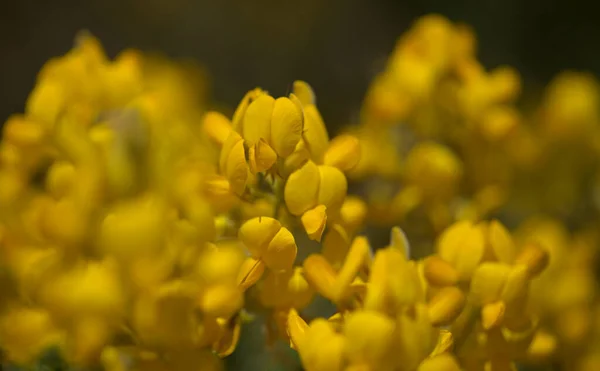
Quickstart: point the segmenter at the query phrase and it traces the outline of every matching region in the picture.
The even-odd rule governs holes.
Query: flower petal
[[[308,210],[316,206],[317,202],[320,182],[320,175],[319,168],[312,161],[308,161],[299,169],[290,175],[286,183],[284,191],[284,197],[286,205],[292,215],[301,215]]]
[[[347,181],[345,176],[339,169],[329,166],[319,166],[320,182],[318,198],[318,202],[326,206],[328,210],[330,210],[335,213],[335,211],[340,209],[343,204],[347,191]]]
[[[268,217],[256,217],[245,222],[240,228],[237,236],[255,258],[261,257],[265,254],[270,243],[278,232],[282,228],[280,222],[275,219]]]
[[[330,142],[329,147],[325,153],[323,163],[326,165],[333,166],[343,171],[348,171],[355,167],[360,160],[361,148],[360,144],[357,138],[351,135],[341,135],[336,137]]]
[[[293,152],[302,135],[303,125],[304,120],[302,110],[288,98],[282,97],[275,100],[272,112],[271,126],[270,128],[271,132],[270,141],[274,149],[280,157],[287,157]]]
[[[267,250],[263,256],[266,265],[271,269],[275,271],[282,271],[291,269],[296,258],[297,248],[293,235],[287,228],[282,227],[269,243]]]
[[[274,98],[267,94],[262,94],[249,105],[244,116],[243,129],[243,136],[250,146],[251,146],[258,142],[261,138],[269,142],[271,138],[271,123],[275,102]]]
[[[227,117],[221,113],[215,111],[211,111],[206,113],[203,119],[203,128],[204,132],[208,135],[210,139],[217,143],[221,145],[224,143],[232,129],[231,123]]]
[[[319,205],[314,208],[307,211],[302,215],[301,220],[302,224],[310,239],[316,241],[320,243],[323,232],[325,228],[327,219],[326,208],[324,205]]]

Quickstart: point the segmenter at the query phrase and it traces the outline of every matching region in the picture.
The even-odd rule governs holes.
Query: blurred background
[[[428,0],[314,0],[292,1],[270,0],[85,0],[0,0],[0,123],[13,112],[22,112],[27,95],[33,86],[37,72],[46,60],[69,51],[78,30],[88,30],[101,40],[110,57],[127,47],[163,53],[170,57],[196,60],[204,66],[210,76],[213,101],[234,107],[247,90],[259,85],[275,94],[285,94],[294,79],[305,79],[315,88],[323,117],[332,130],[353,121],[369,81],[383,65],[397,38],[418,16],[432,12],[440,13],[455,21],[462,21],[472,26],[479,38],[479,58],[487,68],[505,64],[514,65],[523,75],[526,92],[533,94],[557,72],[566,69],[588,70],[600,75],[600,27],[593,1],[581,0],[562,1],[554,0],[478,0],[464,1]]]

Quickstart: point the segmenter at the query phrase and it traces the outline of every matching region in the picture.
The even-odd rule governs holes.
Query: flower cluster
[[[260,87],[247,92],[231,115],[206,109],[206,91],[201,71],[127,50],[111,61],[93,36],[81,35],[72,51],[45,64],[22,114],[10,117],[4,125],[0,149],[0,349],[7,362],[29,367],[49,348],[55,348],[74,367],[101,367],[110,371],[223,369],[221,359],[234,353],[248,321],[257,321],[267,335],[266,348],[283,341],[298,353],[302,366],[309,371],[352,371],[515,370],[517,365],[559,363],[571,370],[597,370],[600,366],[600,314],[594,271],[598,248],[596,188],[600,175],[600,92],[593,77],[569,71],[552,81],[536,110],[519,110],[516,104],[521,88],[517,72],[506,66],[487,72],[475,57],[475,38],[470,29],[433,14],[420,19],[398,43],[384,71],[377,76],[366,95],[359,123],[331,139],[317,105],[316,95],[306,82],[296,81],[289,96],[274,97]],[[391,230],[384,247],[375,245],[380,236],[377,227]]]

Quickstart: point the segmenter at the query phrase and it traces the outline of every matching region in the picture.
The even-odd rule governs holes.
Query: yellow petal
[[[493,328],[498,327],[502,322],[504,318],[506,307],[503,301],[499,301],[490,303],[483,306],[481,313],[481,319],[482,325],[485,330],[489,330]]]
[[[454,339],[452,334],[449,330],[441,329],[438,335],[437,343],[435,347],[430,356],[434,357],[443,353],[449,352],[452,348],[454,344]]]
[[[290,294],[291,298],[291,305],[293,308],[302,309],[310,304],[314,296],[314,291],[308,282],[305,276],[304,271],[302,267],[295,267],[293,272],[287,283],[287,290]]]
[[[255,258],[262,257],[266,252],[269,245],[275,236],[279,231],[282,228],[280,222],[275,219],[268,217],[256,217],[245,222],[240,228],[237,236]]]
[[[205,180],[204,187],[204,192],[208,200],[217,212],[224,212],[228,211],[238,203],[239,199],[234,192],[227,178],[222,176],[214,175]]]
[[[324,205],[333,212],[340,209],[346,196],[347,188],[347,181],[345,176],[339,169],[328,166],[319,166],[320,182],[318,197],[318,202]]]
[[[505,284],[501,293],[501,299],[508,304],[512,304],[513,302],[521,300],[526,294],[528,290],[528,285],[529,281],[527,268],[521,265],[517,265],[512,267],[506,278]]]
[[[303,125],[303,112],[288,98],[282,97],[275,100],[272,113],[271,130],[271,142],[275,151],[281,157],[287,157],[293,152],[302,135]]]
[[[324,297],[333,300],[334,296],[333,294],[336,277],[336,273],[327,260],[321,254],[311,254],[304,260],[303,265],[304,271],[308,282]]]
[[[238,142],[243,141],[242,137],[235,131],[231,131],[222,146],[219,159],[219,168],[222,174],[226,173],[227,162],[229,158],[231,152],[233,148]]]
[[[294,349],[298,350],[298,344],[301,344],[305,337],[305,334],[308,329],[308,324],[299,316],[297,310],[292,308],[288,313],[287,326],[287,332],[290,338],[290,346]]]
[[[142,254],[156,252],[161,246],[161,238],[165,230],[166,220],[164,206],[159,200],[151,197],[145,197],[115,205],[107,210],[107,214],[102,222],[99,239],[99,245],[104,253],[109,253],[121,258],[133,258]]]
[[[221,146],[224,143],[232,129],[231,123],[228,118],[224,115],[215,111],[211,111],[206,113],[203,119],[203,129],[210,139]]]
[[[326,152],[324,158],[324,164],[326,165],[335,167],[343,171],[348,171],[355,167],[360,160],[361,148],[360,144],[357,138],[351,135],[341,135],[334,138],[330,143],[329,147]]]
[[[333,268],[338,269],[342,266],[351,243],[350,237],[344,228],[338,224],[329,227],[322,244],[322,254],[333,267]]]
[[[241,195],[244,193],[248,179],[248,167],[246,161],[243,141],[238,141],[232,148],[226,163],[226,167],[225,174],[230,183],[232,189],[236,194]]]
[[[344,352],[345,340],[343,336],[335,333],[330,323],[324,319],[319,318],[311,322],[311,323],[306,333],[304,341],[299,345],[299,352],[304,368],[313,371],[341,371],[344,360],[343,353]]]
[[[204,290],[204,291],[198,303],[202,312],[212,317],[218,317],[229,318],[239,310],[240,310],[243,304],[243,295],[241,290],[237,286],[221,284],[223,285],[214,285]]]
[[[466,221],[456,223],[444,231],[438,242],[438,251],[441,257],[453,265],[459,273],[461,280],[468,280],[472,276],[473,272],[482,260],[485,250],[485,236],[482,226],[476,225]]]
[[[250,147],[249,152],[249,158],[250,168],[253,173],[262,172],[269,170],[275,163],[277,159],[277,155],[273,149],[267,144],[265,140],[261,138],[254,146]]]
[[[312,161],[308,161],[299,169],[290,175],[286,183],[284,191],[284,197],[286,205],[292,215],[301,215],[308,210],[317,206],[317,202],[320,182],[320,174],[319,169]]]
[[[329,144],[329,139],[326,127],[320,114],[315,105],[304,105],[304,131],[303,136],[307,148],[310,153],[310,158],[317,163],[322,163]]]
[[[550,258],[547,250],[543,248],[538,244],[528,243],[521,251],[518,255],[515,263],[518,265],[523,265],[527,268],[528,276],[532,278],[538,275],[548,266]]]
[[[376,369],[388,369],[383,366],[388,363],[393,356],[395,327],[395,322],[383,314],[373,311],[358,311],[349,315],[346,319],[344,330],[344,334],[347,339],[352,339],[346,343],[345,353],[351,363],[359,364],[365,363]]]
[[[344,225],[348,230],[355,231],[361,228],[363,224],[367,214],[367,206],[365,202],[357,196],[353,196],[346,197],[342,206],[340,210],[340,214],[342,221]]]
[[[434,357],[428,358],[423,361],[419,366],[418,371],[460,371],[461,369],[458,363],[454,357],[450,354],[441,354]]]
[[[428,256],[424,261],[424,275],[429,283],[435,286],[448,286],[455,285],[459,279],[458,273],[454,267],[447,262],[436,255]]]
[[[263,261],[259,259],[248,257],[244,262],[241,267],[238,276],[237,281],[241,290],[245,291],[256,283],[261,278],[264,273],[266,267]]]
[[[236,347],[239,340],[241,329],[241,316],[237,316],[231,320],[218,342],[213,345],[213,350],[221,357],[225,357],[233,353]]]
[[[314,92],[309,84],[303,81],[298,80],[293,82],[293,92],[298,98],[303,105],[307,105],[316,104],[316,100]]]
[[[516,253],[516,248],[509,232],[503,225],[496,220],[490,222],[488,231],[489,235],[489,242],[496,258],[503,263],[512,264],[514,261]]]
[[[339,272],[335,284],[335,291],[334,293],[336,301],[341,300],[347,293],[350,285],[357,275],[360,269],[370,257],[371,248],[366,237],[362,236],[358,236],[353,241],[347,256],[342,267]]]
[[[474,299],[477,303],[484,304],[494,302],[500,299],[503,288],[511,271],[511,267],[500,263],[489,262],[481,264],[476,270],[473,276],[471,284],[471,292]]]
[[[269,244],[267,250],[263,256],[266,265],[271,269],[275,271],[289,270],[293,266],[297,252],[297,247],[292,233],[286,228],[282,227],[273,238]]]
[[[323,232],[325,229],[327,219],[326,208],[324,205],[319,205],[314,208],[305,212],[302,216],[301,219],[302,224],[310,239],[320,242]]]
[[[556,351],[558,344],[556,337],[554,335],[542,330],[538,330],[535,334],[533,339],[527,351],[527,357],[536,361],[545,361]]]
[[[58,337],[57,331],[49,313],[41,309],[29,308],[14,308],[8,312],[3,314],[0,318],[0,334],[2,337],[2,345],[4,353],[9,360],[18,364],[27,364],[34,361],[44,349],[50,346],[57,345]]]
[[[44,128],[36,122],[29,120],[22,116],[18,115],[12,115],[5,123],[3,129],[3,138],[8,141],[18,146],[30,146],[40,144],[44,136]]]
[[[250,146],[256,144],[261,138],[268,142],[271,140],[271,124],[273,112],[275,104],[275,99],[267,94],[262,94],[251,103],[249,105],[244,116],[243,129],[243,136]]]
[[[446,287],[437,292],[428,304],[429,310],[429,314],[432,325],[437,326],[444,326],[449,324],[455,320],[461,312],[465,303],[465,296],[460,289],[453,287]]]
[[[403,230],[400,227],[396,226],[391,229],[390,246],[402,252],[407,260],[410,256],[410,245],[408,240]]]
[[[232,120],[232,125],[235,131],[242,132],[244,119],[246,112],[251,101],[255,100],[257,98],[261,95],[266,94],[259,88],[257,88],[248,92],[247,92],[239,104],[234,113]]]

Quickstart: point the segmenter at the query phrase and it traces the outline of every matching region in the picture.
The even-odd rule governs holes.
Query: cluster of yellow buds
[[[266,348],[282,340],[298,353],[302,366],[309,371],[468,371],[517,370],[517,365],[557,363],[574,370],[599,370],[600,315],[595,271],[598,249],[596,184],[600,178],[600,91],[592,76],[565,72],[550,85],[537,110],[521,113],[515,104],[521,88],[518,73],[506,66],[488,72],[475,58],[475,37],[469,29],[434,14],[420,19],[398,43],[384,72],[377,76],[365,98],[360,123],[330,139],[311,86],[296,80],[289,96],[275,98],[259,87],[248,92],[230,116],[206,109],[206,90],[201,71],[127,50],[111,61],[94,38],[83,34],[72,51],[45,64],[23,114],[10,117],[4,124],[0,144],[0,347],[4,361],[29,367],[46,349],[55,348],[74,367],[101,366],[108,371],[223,369],[222,358],[232,355],[245,332],[244,323],[257,319],[267,336]],[[371,246],[381,226],[391,230],[386,246]]]

